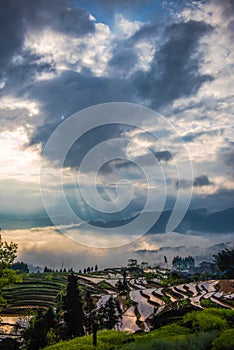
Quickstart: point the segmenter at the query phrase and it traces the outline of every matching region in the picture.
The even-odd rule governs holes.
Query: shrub
[[[182,300],[181,304],[183,308],[184,307],[191,305],[190,299],[186,299]]]
[[[217,315],[210,314],[203,312],[199,312],[193,311],[193,312],[186,314],[183,319],[183,325],[193,329],[195,331],[199,330],[204,331],[212,330],[215,329],[222,330],[226,328],[227,326],[227,321],[219,316]]]
[[[162,298],[165,303],[168,304],[170,303],[170,298],[167,296],[163,296]]]
[[[213,339],[217,336],[217,332],[213,332],[199,333],[195,335],[188,335],[190,336],[181,335],[175,336],[171,338],[157,338],[155,337],[146,341],[142,342],[135,342],[123,347],[122,346],[117,348],[119,350],[164,350],[207,350],[211,344]]]
[[[221,307],[217,304],[213,302],[209,299],[201,299],[200,304],[202,307],[209,308],[219,308]]]
[[[227,309],[221,308],[210,308],[203,311],[202,312],[208,315],[212,315],[217,316],[223,319],[225,319],[230,327],[234,327],[234,310]]]
[[[176,336],[181,335],[186,335],[191,334],[190,330],[188,328],[184,327],[181,326],[175,323],[171,323],[173,324],[166,325],[160,328],[157,332],[158,336],[163,338]]]
[[[213,348],[212,346],[212,350],[230,350],[234,349],[234,329],[230,329],[226,330],[217,338],[212,342]]]

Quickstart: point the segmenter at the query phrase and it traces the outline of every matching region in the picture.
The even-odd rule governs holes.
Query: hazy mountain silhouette
[[[234,208],[226,209],[222,211],[213,213],[209,213],[206,209],[201,208],[201,209],[188,210],[180,224],[174,230],[183,233],[190,231],[203,232],[210,232],[225,233],[234,231]],[[161,213],[160,217],[150,230],[149,229],[148,233],[161,233],[165,232],[167,224],[172,212],[173,211],[169,210]],[[107,222],[95,221],[89,222],[91,225],[104,228],[109,228],[122,226],[127,224],[138,216],[134,216],[134,217],[122,220],[111,221]],[[153,212],[152,215],[156,215]],[[143,221],[144,219],[144,213],[143,215]]]
[[[234,208],[225,209],[225,210],[213,213],[209,213],[207,209],[201,208],[200,209],[188,210],[180,224],[173,230],[182,233],[193,231],[205,233],[226,233],[234,232]],[[54,226],[49,217],[45,217],[25,218],[0,218],[0,227],[5,230],[20,229],[28,229],[38,227]],[[140,214],[125,219],[108,221],[93,220],[88,222],[90,225],[103,228],[114,228],[126,225]],[[148,232],[149,233],[164,233],[166,229],[167,224],[172,212],[170,209],[162,212],[158,220]],[[149,213],[143,214],[143,220],[149,220],[149,214],[155,217],[155,212]],[[61,221],[65,224],[63,225],[76,224],[68,221],[69,219],[65,218]],[[82,229],[82,223],[79,227]]]

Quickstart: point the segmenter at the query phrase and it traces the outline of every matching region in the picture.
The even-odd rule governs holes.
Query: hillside
[[[94,349],[101,350],[151,350],[155,349],[174,350],[180,349],[189,350],[204,350],[210,348],[213,350],[224,349],[229,350],[233,349],[234,343],[234,336],[233,323],[234,311],[229,310],[211,309],[190,313],[183,317],[183,319],[178,323],[175,322],[148,333],[134,334],[134,335],[116,331],[102,331],[98,332],[98,343],[96,347],[92,346],[92,336],[90,335],[59,343],[44,349],[47,350],[70,350],[74,349],[85,350],[90,350]]]
[[[97,308],[104,306],[111,296],[119,302],[122,312],[122,318],[121,323],[116,327],[122,331],[131,333],[138,332],[147,332],[155,326],[155,324],[162,325],[166,324],[172,320],[178,319],[187,312],[194,310],[202,310],[203,308],[212,307],[230,309],[234,309],[233,300],[233,280],[215,280],[191,282],[181,279],[174,280],[170,278],[164,279],[164,271],[159,270],[154,277],[127,277],[128,292],[123,293],[119,293],[116,284],[122,277],[118,269],[108,269],[97,273],[79,275],[79,286],[83,293],[87,288],[91,291]],[[24,322],[28,323],[26,315],[32,315],[32,309],[54,307],[60,302],[66,287],[68,273],[38,273],[24,276],[23,283],[9,287],[5,290],[4,295],[8,301],[7,307],[2,313],[3,323],[8,323],[8,328],[7,333],[12,333],[17,316],[24,328]],[[1,327],[1,335],[7,330]]]

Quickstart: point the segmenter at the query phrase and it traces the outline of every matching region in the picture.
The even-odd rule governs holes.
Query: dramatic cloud
[[[154,193],[150,208],[154,209],[163,198],[163,188],[167,192],[164,210],[173,208],[178,193],[182,193],[182,203],[193,187],[193,193],[190,208],[206,208],[210,211],[234,208],[233,155],[234,71],[233,59],[234,55],[234,4],[232,0],[173,1],[133,0],[129,1],[53,0],[32,1],[28,0],[1,0],[0,5],[0,123],[1,169],[0,174],[2,199],[0,208],[3,219],[13,216],[24,217],[45,216],[40,194],[40,168],[44,146],[55,129],[74,113],[92,105],[109,102],[130,102],[157,109],[163,115],[156,120],[150,115],[134,115],[134,121],[140,128],[118,124],[99,127],[88,132],[73,144],[66,157],[63,170],[64,192],[74,212],[82,212],[84,220],[122,220],[138,214],[144,206],[148,190]],[[119,188],[126,200],[128,186],[121,180],[126,179],[131,183],[133,190],[132,200],[125,210],[110,215],[93,210],[83,201],[77,190],[77,172],[85,155],[98,144],[104,141],[115,150],[116,158],[103,164],[97,175],[97,191],[101,196],[92,200],[95,205],[101,197],[108,203],[115,201]],[[24,237],[18,230],[11,233],[22,238],[22,258],[28,258],[38,264],[50,255],[49,264],[56,265],[64,244],[64,238],[60,240],[61,247],[50,256],[54,248],[55,233],[46,228],[43,232],[43,239],[37,245],[38,231],[28,231]],[[44,160],[48,163],[48,180],[46,189],[51,195],[51,205],[60,209],[61,199],[57,194],[60,184],[56,175],[56,157]],[[142,241],[134,249],[148,248],[153,244],[156,249],[167,240],[169,246],[174,238],[180,246],[186,235],[180,237],[158,236],[154,240]],[[88,262],[88,252],[65,245],[64,260],[75,264],[76,255],[81,252],[78,265]],[[93,170],[91,164],[81,178],[85,191],[90,192]],[[193,168],[194,177],[190,178],[186,166],[188,158]],[[115,138],[126,139],[119,147],[114,148]],[[103,267],[111,257],[107,255],[101,260]],[[148,170],[148,180],[144,175],[141,166]],[[137,254],[131,249],[129,255]],[[39,224],[33,221],[35,229]],[[117,251],[114,262],[118,261]],[[202,244],[202,236],[197,244]],[[69,258],[72,251],[76,253]],[[103,154],[97,153],[97,158]]]
[[[151,166],[152,164],[151,157],[148,157],[146,153],[145,155],[134,157],[132,161],[130,161],[123,159],[116,159],[107,163],[104,164],[100,170],[101,174],[110,173],[118,169],[127,169],[132,167],[134,168],[138,168],[138,164],[144,164],[144,166]],[[161,151],[157,152],[151,151],[154,156],[159,162],[162,161],[169,162],[172,158],[172,154],[168,151]]]
[[[211,27],[202,22],[190,21],[185,23],[179,23],[173,24],[167,28],[165,33],[166,41],[156,53],[149,72],[145,74],[139,73],[136,77],[136,83],[139,89],[141,96],[147,99],[151,99],[151,107],[159,108],[162,105],[167,104],[180,97],[192,94],[194,94],[205,81],[213,79],[208,75],[201,75],[199,72],[199,61],[200,57],[195,55],[198,42],[202,36],[211,30]]]
[[[214,183],[210,181],[207,175],[202,175],[194,178],[193,183],[184,179],[178,180],[176,182],[176,188],[188,188],[192,186],[197,187],[209,186],[213,184]]]
[[[27,33],[37,32],[41,33],[45,29],[51,28],[52,30],[78,37],[95,31],[94,23],[90,18],[89,14],[83,10],[79,9],[69,8],[66,1],[60,0],[51,1],[43,0],[39,2],[24,0],[8,1],[2,0],[0,6],[0,12],[1,16],[0,25],[0,43],[1,47],[0,66],[0,78],[5,79],[7,85],[14,89],[15,77],[17,74],[19,84],[25,78],[25,74],[30,78],[37,72],[54,69],[54,62],[48,62],[38,63],[43,57],[39,55],[36,56],[24,48],[24,41]]]
[[[194,181],[193,186],[197,187],[208,186],[212,184],[212,181],[211,183],[209,179],[206,175],[202,175],[200,176],[195,178]]]

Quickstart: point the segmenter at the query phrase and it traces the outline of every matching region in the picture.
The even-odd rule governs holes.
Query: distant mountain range
[[[191,232],[214,233],[230,233],[234,232],[234,208],[230,208],[214,213],[210,213],[205,209],[198,209],[188,210],[180,224],[174,230],[181,233]],[[42,227],[53,226],[53,224],[48,217],[22,218],[14,218],[0,217],[0,226],[3,230],[28,229],[38,227]],[[148,232],[152,234],[157,233],[164,233],[169,219],[172,212],[170,209],[162,212],[158,220]],[[108,221],[104,222],[99,220],[95,221],[89,221],[89,224],[97,227],[108,228],[120,227],[127,224],[139,215],[125,219]],[[70,224],[66,219],[63,224]],[[145,219],[148,220],[149,214],[148,212]],[[152,217],[156,214],[152,212]],[[79,228],[82,229],[82,224]],[[144,219],[144,213],[143,215],[143,221]]]
[[[222,211],[217,212],[213,213],[208,213],[207,209],[200,209],[188,210],[180,224],[174,230],[181,233],[185,233],[190,231],[214,233],[229,233],[234,232],[234,208],[230,208]],[[158,220],[148,232],[152,234],[155,233],[164,233],[166,229],[166,226],[171,215],[172,211],[168,210],[162,212]],[[106,222],[96,221],[88,222],[91,224],[98,227],[107,228],[117,227],[125,225],[132,221],[132,220],[138,216],[118,221],[112,221]],[[156,215],[153,212],[152,215]]]

